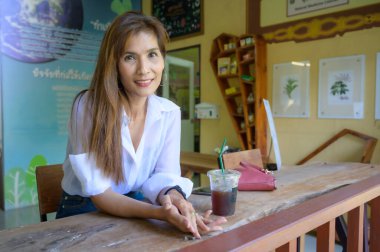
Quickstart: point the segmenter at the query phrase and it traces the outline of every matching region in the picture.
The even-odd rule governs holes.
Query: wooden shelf
[[[213,40],[210,58],[212,68],[216,77],[219,88],[224,98],[230,118],[237,134],[241,150],[260,148],[262,155],[266,157],[266,128],[267,130],[265,109],[262,100],[266,95],[267,85],[266,80],[266,43],[261,37],[248,34],[237,36],[223,33]],[[218,59],[221,57],[230,57],[231,61],[236,61],[237,70],[237,74],[232,74],[218,75]],[[237,84],[237,80],[239,83],[239,92],[228,95],[225,94],[225,90]],[[252,76],[254,80],[245,80],[240,77],[244,75]],[[243,113],[239,114],[236,110],[242,103]],[[254,102],[248,102],[247,99],[252,92]],[[248,116],[253,113],[255,119],[250,122]],[[237,48],[229,48],[229,46],[235,47]],[[241,127],[244,122],[244,128]]]
[[[236,74],[226,74],[222,75],[218,75],[218,78],[224,79],[233,78],[238,78],[238,75]]]
[[[237,48],[241,51],[244,51],[253,49],[256,47],[254,46],[256,45],[253,44],[249,45]]]
[[[240,129],[239,133],[241,134],[245,134],[246,133],[246,129]]]
[[[224,57],[229,55],[234,54],[236,53],[236,49],[231,49],[227,50],[223,50],[223,51],[219,53],[218,57]]]
[[[238,97],[237,96],[241,97],[239,96],[241,96],[241,92],[236,92],[236,93],[225,95],[226,99]]]
[[[250,81],[242,80],[240,81],[244,83],[244,84],[255,85],[255,81]]]
[[[253,58],[249,58],[241,61],[239,64],[242,65],[250,64],[254,63],[255,59],[252,57]]]

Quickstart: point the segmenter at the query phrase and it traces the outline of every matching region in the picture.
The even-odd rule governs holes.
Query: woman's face
[[[146,97],[154,93],[160,84],[164,67],[164,58],[160,51],[156,37],[153,32],[142,31],[134,35],[132,35],[127,39],[124,51],[118,62],[118,67],[121,81],[129,98]]]

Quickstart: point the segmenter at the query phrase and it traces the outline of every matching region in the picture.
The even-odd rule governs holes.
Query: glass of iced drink
[[[212,208],[213,214],[220,216],[226,216],[233,215],[235,211],[235,207],[236,203],[238,182],[240,176],[240,172],[233,170],[227,169],[223,171],[219,169],[220,170],[212,170],[207,172],[207,175],[210,179],[210,183],[212,204]]]

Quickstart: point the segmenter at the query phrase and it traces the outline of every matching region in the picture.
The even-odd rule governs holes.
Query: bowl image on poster
[[[18,61],[29,63],[39,63],[48,62],[66,55],[71,49],[80,36],[80,31],[83,25],[83,9],[82,2],[77,0],[2,0],[1,31],[1,41],[2,39],[1,49],[2,53]]]

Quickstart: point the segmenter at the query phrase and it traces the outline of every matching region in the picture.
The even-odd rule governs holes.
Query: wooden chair
[[[47,214],[50,213],[57,212],[62,193],[61,182],[63,177],[63,173],[62,164],[56,164],[54,165],[37,166],[35,171],[36,175],[36,180],[38,196],[40,217],[41,222],[47,221]]]
[[[263,168],[262,156],[261,155],[260,149],[251,149],[249,150],[242,151],[236,152],[226,153],[222,155],[223,162],[226,169],[233,169],[239,166],[240,161],[245,161],[257,166]]]
[[[375,147],[377,142],[377,138],[372,137],[356,131],[348,129],[344,129],[328,140],[308,155],[297,163],[297,165],[301,165],[305,163],[311,159],[329,146],[340,138],[346,135],[352,135],[357,137],[360,138],[365,141],[365,143],[363,149],[362,157],[360,161],[362,163],[370,163]]]
[[[210,170],[218,168],[217,156],[215,155],[191,152],[181,152],[181,158],[180,160],[182,172],[182,176],[186,177],[191,179],[194,173],[198,173],[205,174]],[[231,169],[235,168],[239,166],[240,161],[246,161],[258,166],[263,167],[262,157],[259,149],[250,149],[250,150],[228,153],[223,154],[222,158],[226,169]]]

